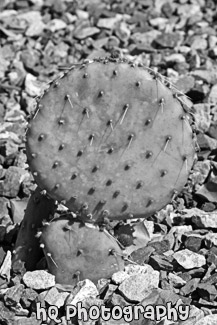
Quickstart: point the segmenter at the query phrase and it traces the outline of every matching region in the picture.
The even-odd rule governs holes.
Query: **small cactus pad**
[[[43,255],[43,253],[39,246],[39,240],[37,237],[38,229],[42,227],[43,221],[49,221],[53,217],[55,209],[55,204],[54,200],[47,198],[38,186],[32,194],[28,202],[24,217],[21,224],[20,230],[19,230],[13,254],[12,265],[14,271],[23,263],[27,271],[35,270],[36,266],[40,259]]]
[[[72,218],[70,214],[63,216],[59,216],[52,221],[47,225],[44,226],[40,240],[47,260],[49,271],[54,274],[57,282],[63,284],[75,284],[79,281],[87,278],[96,283],[100,278],[109,278],[115,271],[123,270],[124,266],[124,261],[122,258],[122,251],[114,238],[106,230],[100,231],[97,226],[91,225],[88,226]],[[56,238],[59,240],[54,240]]]
[[[184,108],[185,97],[169,84],[165,80],[162,76],[141,65],[136,65],[121,59],[100,59],[73,67],[51,85],[47,91],[39,98],[36,114],[30,123],[27,133],[27,155],[30,167],[37,183],[53,198],[59,201],[64,200],[67,207],[74,212],[94,220],[99,220],[105,216],[111,219],[143,218],[162,208],[182,189],[186,182],[195,157],[195,146],[193,134],[189,121],[189,117]]]

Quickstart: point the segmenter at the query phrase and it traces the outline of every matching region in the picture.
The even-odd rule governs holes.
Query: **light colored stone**
[[[217,229],[217,213],[215,212],[212,212],[208,213],[204,213],[200,215],[197,215],[192,218],[192,220],[198,227],[203,228],[210,228]]]
[[[11,257],[12,256],[10,251],[8,250],[5,257],[3,262],[0,268],[0,275],[2,278],[6,278],[9,283],[10,280],[10,276],[11,268],[12,264]]]
[[[208,102],[212,104],[217,104],[217,84],[213,85],[209,94],[208,98]]]
[[[44,30],[46,25],[41,21],[35,21],[33,22],[32,22],[30,26],[27,29],[25,33],[26,36],[32,37],[36,36],[40,36],[43,31]]]
[[[185,249],[174,253],[173,258],[183,267],[186,269],[190,269],[197,268],[201,267],[206,264],[206,260],[204,256],[200,254],[198,254],[187,249]]]
[[[215,246],[217,246],[217,233],[213,233],[209,232],[210,233],[207,233],[204,237],[208,245],[208,243],[211,243],[211,245],[209,244],[208,246],[210,247],[214,245]]]
[[[97,27],[101,28],[110,29],[114,29],[118,21],[120,21],[122,17],[122,15],[116,15],[115,17],[105,18],[103,18],[99,19],[98,24],[97,22]]]
[[[127,300],[140,302],[150,294],[154,288],[158,288],[159,282],[159,272],[153,270],[152,273],[147,272],[147,273],[136,274],[132,275],[127,278],[120,284],[119,289],[119,290]]]
[[[112,281],[116,284],[121,284],[125,279],[129,277],[129,275],[124,271],[117,271],[119,272],[115,272],[112,276]]]
[[[76,16],[77,16],[79,20],[88,20],[89,18],[89,13],[90,12],[86,11],[80,9],[77,9],[76,12]]]
[[[59,292],[56,287],[52,287],[47,293],[45,297],[44,296],[44,301],[45,301],[50,305],[54,305],[58,307],[59,308],[63,306],[64,306],[66,298],[69,296],[69,292]]]
[[[151,25],[151,26],[156,27],[158,27],[159,30],[163,30],[168,23],[168,19],[163,17],[158,17],[154,18],[149,20],[149,21]]]
[[[35,11],[33,10],[31,11],[23,12],[17,15],[17,18],[20,20],[24,20],[30,24],[36,22],[38,22],[42,20],[42,17],[40,11],[35,10]]]
[[[175,288],[180,288],[180,287],[185,285],[186,283],[187,282],[180,277],[172,273],[169,273],[168,278],[171,283],[172,283]]]
[[[70,304],[76,306],[78,302],[81,302],[89,297],[91,297],[96,298],[99,293],[94,283],[88,279],[87,279],[83,281],[80,281],[77,285],[78,288],[81,288],[75,296],[73,295],[67,299],[67,304]]]
[[[38,81],[36,77],[29,73],[27,73],[25,80],[25,89],[28,94],[33,97],[36,96],[38,96],[40,94],[42,87],[42,86],[41,82]]]
[[[191,181],[192,179],[193,184],[202,184],[204,183],[206,179],[209,174],[210,170],[210,160],[206,159],[208,160],[201,161],[197,161],[194,166],[192,174],[190,176]]]
[[[184,55],[179,53],[173,53],[173,54],[166,56],[164,57],[166,58],[164,58],[166,62],[177,62],[181,63],[186,61]]]
[[[200,319],[200,320],[197,321],[195,325],[216,325],[217,323],[217,314],[214,314],[206,316],[205,317]]]
[[[81,40],[94,35],[99,33],[100,31],[100,29],[96,27],[84,27],[86,28],[77,29],[74,33],[74,37],[80,40]]]
[[[203,132],[207,132],[210,126],[211,122],[210,110],[210,106],[211,105],[202,103],[200,104],[195,104],[194,107],[195,112],[194,115],[196,125],[198,130]]]
[[[142,266],[141,265],[131,264],[130,264],[125,267],[125,272],[129,275],[143,274],[152,273],[154,270],[150,265],[146,264]]]
[[[50,21],[46,26],[46,28],[50,30],[52,32],[58,31],[59,30],[64,29],[68,26],[67,25],[63,20],[59,19],[54,19]]]
[[[143,43],[147,46],[150,46],[153,41],[160,35],[161,35],[161,32],[157,30],[153,29],[150,31],[142,33],[138,32],[134,33],[132,37],[133,37],[133,40],[137,43]]]
[[[55,276],[51,274],[44,270],[38,270],[30,272],[31,271],[29,271],[24,274],[23,279],[24,282],[26,286],[31,288],[37,290],[47,289],[52,287],[55,286]]]

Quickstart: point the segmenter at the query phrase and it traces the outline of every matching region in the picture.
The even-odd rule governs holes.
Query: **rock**
[[[195,80],[192,76],[188,75],[184,75],[184,76],[179,77],[177,81],[176,80],[175,85],[177,88],[178,89],[184,93],[190,92],[189,91],[193,88],[195,84]]]
[[[206,260],[204,256],[200,254],[195,253],[187,249],[185,249],[174,253],[173,256],[174,258],[183,268],[188,269],[198,268],[201,267],[206,264]]]
[[[89,297],[91,297],[96,298],[99,293],[94,283],[88,279],[86,279],[86,280],[78,282],[76,289],[78,290],[77,294],[71,296],[71,297],[69,296],[66,303],[69,304],[76,306],[78,302],[81,302]]]
[[[50,305],[54,305],[58,307],[59,308],[63,306],[64,306],[66,300],[69,295],[69,292],[59,292],[56,287],[52,287],[47,293],[44,298],[44,301],[48,303]]]
[[[208,135],[215,139],[217,139],[217,126],[215,122],[213,124],[212,121],[210,127],[208,131]]]
[[[217,187],[217,181],[216,172],[212,171],[210,174],[208,179],[206,183],[199,187],[199,188],[196,193],[196,194],[201,196],[205,198],[209,201],[212,202],[217,202],[217,191],[216,193]]]
[[[209,52],[209,56],[214,59],[216,59],[217,55],[217,46],[213,46],[215,47],[210,48]]]
[[[69,47],[65,42],[60,42],[56,48],[55,49],[55,56],[60,58],[64,58],[67,57],[68,53]]]
[[[217,297],[217,290],[214,285],[213,285],[206,283],[199,283],[197,287],[197,292],[201,298],[210,302],[213,302]]]
[[[76,9],[76,16],[77,16],[79,20],[88,20],[89,18],[89,13],[90,12],[79,9]]]
[[[24,308],[29,308],[32,302],[37,298],[38,294],[36,291],[31,288],[27,288],[23,291],[20,301],[22,304]]]
[[[106,294],[104,295],[104,299],[105,301],[111,298],[113,295],[115,291],[118,287],[118,285],[110,284],[109,283],[107,287]]]
[[[40,56],[39,52],[33,49],[30,49],[22,51],[20,59],[21,59],[25,68],[29,69],[34,70],[34,67],[40,63]]]
[[[213,315],[204,316],[206,317],[202,318],[195,323],[195,325],[216,325],[217,321],[217,314],[211,314]]]
[[[199,320],[204,317],[204,312],[200,309],[193,305],[191,305],[190,308],[189,318],[186,321],[185,320],[183,324],[179,324],[182,325],[193,325],[193,324],[195,325],[195,322]]]
[[[64,29],[68,26],[67,25],[63,20],[59,19],[53,19],[46,25],[46,29],[47,29],[54,33],[54,32],[58,31],[62,29]]]
[[[12,214],[12,219],[15,224],[17,223],[20,224],[23,219],[26,207],[27,207],[27,200],[17,200],[13,199],[11,200],[10,201],[11,212]]]
[[[15,306],[17,307],[12,307],[10,308],[15,309],[16,317],[18,316],[27,317],[29,315],[29,311],[26,309],[22,308],[21,304],[19,303]]]
[[[166,25],[168,24],[168,19],[166,18],[161,17],[157,17],[149,20],[151,26],[156,27],[158,27],[159,30],[164,30]]]
[[[217,42],[217,37],[214,35],[209,35],[208,38],[208,42],[209,48],[214,48],[216,46]]]
[[[155,305],[159,303],[160,291],[161,293],[162,289],[157,288],[159,289],[153,289],[151,293],[145,298],[142,300],[140,304],[144,307],[148,306],[149,305]]]
[[[18,284],[8,289],[4,297],[4,301],[6,306],[12,306],[16,307],[16,306],[19,302],[21,297],[24,290],[24,285],[22,284]]]
[[[9,61],[5,60],[0,54],[1,63],[0,70],[0,76],[1,80],[3,77],[4,79],[5,73],[7,70],[9,65]]]
[[[207,178],[209,174],[210,170],[210,160],[206,159],[208,160],[198,161],[196,162],[193,168],[193,170],[190,176],[190,178],[192,181],[193,185],[198,184],[203,184]]]
[[[192,71],[191,75],[192,74],[195,78],[197,80],[201,80],[207,83],[208,84],[215,82],[216,78],[216,71],[213,72],[212,70],[202,70],[199,69]]]
[[[217,235],[216,233],[212,233],[210,232],[204,236],[205,241],[208,247],[215,246],[217,246]],[[217,255],[216,253],[216,257],[217,259]],[[217,267],[217,262],[216,265]]]
[[[180,62],[178,63],[185,62],[185,58],[183,54],[178,53],[174,53],[174,54],[169,55],[164,58],[166,62],[170,62],[168,63],[173,62],[173,63],[176,62]]]
[[[202,132],[207,132],[209,129],[211,123],[210,106],[211,105],[203,103],[201,104],[195,104],[193,107],[195,112],[194,114],[195,122],[197,126],[197,129]]]
[[[193,37],[193,41],[191,43],[191,48],[194,50],[206,50],[208,45],[207,42],[208,41],[204,38],[200,36],[202,35],[196,35]]]
[[[21,20],[26,22],[30,25],[32,23],[36,21],[38,22],[38,21],[42,20],[42,17],[40,11],[34,10],[29,10],[31,11],[24,12],[20,12],[17,16],[17,17],[21,22]]]
[[[198,216],[193,216],[192,221],[198,228],[206,228],[204,229],[210,228],[217,229],[217,213],[213,212],[211,213],[205,213]]]
[[[122,15],[119,15],[119,14],[114,17],[107,18],[103,18],[99,19],[98,24],[97,22],[97,26],[98,28],[102,28],[111,30],[115,28],[118,21],[120,21],[122,19]]]
[[[216,105],[214,104],[217,104],[217,84],[216,84],[214,85],[213,85],[209,94],[208,99],[208,103]]]
[[[97,288],[99,292],[100,295],[103,291],[104,293],[108,287],[110,283],[110,280],[109,279],[101,278],[103,279],[99,279],[97,283]]]
[[[55,286],[55,276],[43,270],[38,270],[40,271],[35,271],[29,272],[31,271],[26,272],[23,277],[23,281],[27,287],[37,290],[47,289],[52,287]]]
[[[90,37],[94,35],[99,33],[100,31],[100,29],[96,27],[86,27],[84,28],[80,28],[75,30],[74,33],[74,38],[79,39],[77,40],[87,39],[85,38]]]
[[[156,30],[152,30],[147,32],[141,33],[138,32],[131,35],[132,40],[137,44],[141,43],[145,45],[146,47],[151,46],[152,42],[158,37],[160,37],[161,33],[161,32]]]
[[[194,278],[190,280],[186,283],[187,284],[180,289],[180,294],[184,296],[188,296],[191,293],[195,291],[200,281],[200,278]]]
[[[160,297],[162,300],[162,304],[164,305],[168,303],[168,302],[172,302],[173,305],[175,305],[178,301],[180,298],[180,296],[176,294],[173,290],[160,290],[159,293],[160,293]]]
[[[124,271],[117,271],[119,272],[115,272],[112,276],[112,281],[116,284],[121,284],[125,279],[129,277],[129,275]]]
[[[173,287],[175,288],[179,288],[185,285],[186,283],[186,281],[184,280],[179,276],[170,272],[168,275],[169,282],[172,283]]]
[[[0,224],[1,222],[1,221],[4,217],[9,215],[9,211],[8,209],[10,205],[10,201],[4,197],[0,197]]]
[[[200,250],[202,243],[203,238],[200,236],[195,235],[191,235],[189,236],[188,236],[185,242],[185,246],[187,250],[188,248],[190,251],[197,252]]]
[[[117,306],[118,305],[122,307],[120,308],[126,307],[124,306],[129,306],[129,302],[128,302],[119,294],[113,293],[112,297],[111,298],[111,303],[113,306]]]
[[[171,249],[170,242],[168,239],[163,239],[165,240],[151,242],[148,244],[149,246],[154,248],[155,249],[155,253],[158,254],[162,254],[166,252]]]
[[[165,2],[161,8],[161,12],[168,18],[170,18],[172,16],[174,9],[173,11],[173,7],[171,3],[170,2],[166,2],[166,4]]]
[[[207,135],[202,133],[200,133],[197,135],[197,139],[198,145],[201,150],[201,151],[206,150],[213,150],[217,149],[217,140],[215,139],[213,139]]]
[[[148,246],[140,248],[135,251],[131,253],[130,258],[132,261],[138,264],[142,265],[144,263],[148,263],[150,256],[155,250],[154,248],[150,246]]]
[[[206,203],[202,204],[201,209],[206,212],[213,212],[216,208],[216,204],[211,202],[204,202]]]
[[[195,15],[201,11],[200,5],[197,3],[187,4],[188,1],[184,0],[180,0],[179,2],[183,5],[178,6],[177,11],[178,14],[182,16],[182,15],[187,17],[191,17],[191,16]]]
[[[130,264],[125,267],[125,272],[129,275],[144,274],[148,274],[153,272],[153,268],[149,265],[148,264],[142,265],[141,265]]]
[[[32,97],[40,95],[40,94],[42,90],[42,83],[38,81],[36,77],[29,73],[27,73],[25,80],[25,89],[28,95],[32,96]]]
[[[18,195],[22,181],[25,177],[26,173],[26,171],[19,167],[14,166],[10,166],[6,171],[4,180],[0,180],[0,195],[12,198],[14,198]]]
[[[144,273],[131,275],[122,282],[119,287],[119,290],[121,293],[127,300],[140,302],[141,301],[150,294],[150,293],[154,288],[158,288],[159,280],[159,272],[153,270],[152,273]]]
[[[128,40],[130,36],[131,32],[127,24],[123,21],[119,21],[117,24],[117,26],[115,30],[115,33],[119,40],[120,39],[122,42],[126,43]]]
[[[9,274],[11,273],[12,261],[11,257],[12,255],[10,251],[8,250],[6,254],[5,256],[4,254],[4,258],[2,264],[0,259],[0,266],[1,264],[0,271],[0,277],[7,280],[9,283],[11,275]]]
[[[182,39],[180,34],[178,33],[163,33],[160,35],[156,37],[158,38],[155,38],[155,43],[162,48],[173,48],[177,46],[182,42]]]
[[[0,318],[0,322],[5,325],[9,325],[13,324],[15,315],[13,311],[12,311],[4,305],[4,302],[0,300],[0,311],[1,309]]]
[[[17,325],[40,325],[41,323],[42,322],[38,320],[34,317],[25,317],[15,316],[13,320],[13,323],[10,324]]]
[[[32,22],[30,26],[27,29],[25,33],[26,36],[33,37],[40,36],[45,28],[47,26],[41,21],[35,21],[33,22]]]
[[[171,271],[173,270],[173,266],[171,262],[170,264],[170,259],[168,257],[161,255],[152,255],[150,258],[149,264],[156,270],[162,270]]]

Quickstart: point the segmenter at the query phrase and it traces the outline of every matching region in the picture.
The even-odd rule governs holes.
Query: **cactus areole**
[[[124,59],[105,58],[95,60],[71,67],[59,79],[54,81],[38,100],[36,113],[29,126],[27,133],[27,155],[30,167],[37,183],[52,198],[59,201],[64,201],[66,206],[86,220],[99,221],[104,217],[115,219],[143,218],[163,208],[185,185],[195,157],[195,146],[194,135],[189,122],[188,112],[185,108],[185,97],[166,81],[164,77],[141,64],[137,65]]]

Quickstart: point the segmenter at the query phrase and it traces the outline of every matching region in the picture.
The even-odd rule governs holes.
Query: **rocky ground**
[[[0,5],[0,174],[0,324],[6,325],[31,324],[46,324],[36,319],[36,303],[40,302],[46,309],[53,304],[58,307],[61,324],[67,324],[65,316],[65,305],[82,300],[85,306],[106,304],[107,306],[164,305],[171,301],[173,306],[191,305],[189,320],[175,322],[164,319],[159,322],[141,318],[132,322],[133,325],[169,324],[190,325],[217,325],[217,71],[216,0],[134,0],[76,0],[57,1],[53,0],[1,0]],[[193,114],[197,128],[198,158],[185,189],[171,204],[144,222],[147,232],[147,239],[143,247],[132,252],[125,271],[114,275],[110,280],[101,280],[96,286],[88,280],[81,283],[75,288],[55,283],[54,277],[45,270],[15,273],[11,269],[11,256],[16,238],[30,194],[36,187],[26,161],[24,138],[27,122],[35,108],[35,97],[41,93],[42,89],[64,69],[85,59],[109,55],[114,51],[136,62],[142,62],[149,67],[153,67],[169,79],[193,101]],[[127,325],[128,321],[121,320],[99,321],[95,324],[111,324]],[[90,320],[85,324],[92,325],[96,322]],[[78,324],[75,318],[69,324]]]

